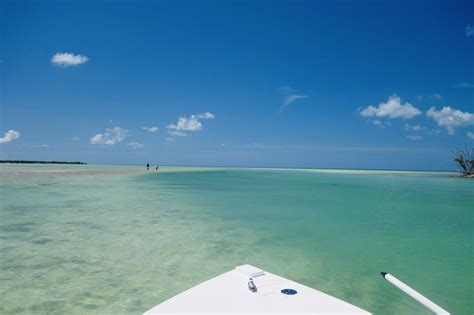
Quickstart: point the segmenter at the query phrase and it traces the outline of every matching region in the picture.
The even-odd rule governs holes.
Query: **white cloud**
[[[134,141],[132,142],[127,143],[127,146],[129,146],[133,149],[136,149],[144,147],[144,145],[140,143]]]
[[[154,133],[158,131],[159,129],[159,128],[155,126],[153,127],[142,127],[142,130],[144,130],[150,133]]]
[[[454,134],[456,128],[465,126],[474,125],[474,114],[469,113],[458,110],[448,106],[443,108],[439,112],[435,107],[431,107],[426,113],[427,117],[432,119],[441,127],[446,128],[449,134]]]
[[[174,142],[175,140],[175,139],[171,137],[167,137],[165,140],[169,142]]]
[[[205,113],[198,114],[195,116],[199,119],[214,119],[215,117],[215,115],[209,112],[205,112]]]
[[[474,36],[474,26],[468,25],[467,24],[465,31],[467,37],[469,37]]]
[[[94,137],[90,138],[90,143],[93,144],[104,144],[106,141],[104,134],[96,134]],[[107,144],[111,144],[113,143],[109,143]]]
[[[200,120],[210,119],[214,119],[215,115],[209,112],[193,115],[189,117],[179,117],[177,124],[171,124],[166,127],[169,129],[168,133],[174,136],[184,136],[188,135],[184,132],[194,132],[202,130],[203,126]]]
[[[96,134],[94,137],[90,138],[90,143],[93,144],[100,144],[113,145],[117,143],[121,142],[126,138],[127,134],[128,131],[123,129],[119,127],[116,127],[112,128],[107,128],[105,132],[103,133]]]
[[[41,144],[37,145],[32,145],[35,147],[47,148],[50,146],[47,144]]]
[[[392,95],[394,96],[390,96],[387,102],[381,102],[378,107],[370,106],[360,110],[360,114],[365,117],[384,117],[393,118],[410,119],[422,113],[421,111],[409,103],[405,102],[404,104],[401,104],[400,97],[396,95]]]
[[[189,118],[185,117],[179,117],[178,122],[175,124],[168,125],[167,128],[170,129],[181,131],[198,131],[202,130],[202,124],[195,115],[191,115]]]
[[[386,122],[379,120],[372,120],[372,123],[376,126],[380,128],[384,128],[392,125],[391,122]]]
[[[410,140],[417,141],[422,140],[423,138],[422,136],[418,135],[407,135],[407,137],[406,138]]]
[[[425,130],[425,127],[422,126],[418,124],[416,125],[411,125],[407,123],[405,123],[404,128],[407,131],[421,131]]]
[[[169,134],[173,136],[183,137],[188,135],[185,132],[173,130],[169,130],[168,133]]]
[[[434,99],[439,100],[443,98],[443,96],[438,93],[435,93],[430,96],[430,97]]]
[[[474,88],[474,84],[473,84],[469,82],[462,82],[458,83],[452,86],[455,88]]]
[[[81,139],[78,137],[73,137],[72,140],[74,141],[78,141]]]
[[[467,137],[470,139],[474,140],[474,132],[467,132]]]
[[[16,139],[19,139],[21,134],[20,133],[20,132],[12,130],[6,131],[3,137],[0,137],[0,143],[8,143]]]
[[[84,63],[88,61],[88,57],[81,55],[77,55],[70,53],[57,53],[51,58],[51,62],[56,65],[64,67],[75,66]]]

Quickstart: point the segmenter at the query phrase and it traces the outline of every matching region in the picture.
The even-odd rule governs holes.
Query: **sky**
[[[453,153],[457,147],[474,144],[474,1],[139,1],[4,1],[0,2],[0,159],[80,161],[96,164],[143,164],[381,169],[454,170]]]

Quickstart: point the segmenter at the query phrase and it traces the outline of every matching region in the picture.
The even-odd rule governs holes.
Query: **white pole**
[[[449,315],[450,313],[433,302],[424,296],[420,293],[410,287],[392,275],[385,272],[381,272],[381,273],[385,280],[386,280],[410,296],[429,309],[436,314]]]

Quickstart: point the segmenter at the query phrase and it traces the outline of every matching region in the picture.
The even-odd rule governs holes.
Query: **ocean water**
[[[379,271],[389,271],[454,314],[472,314],[474,310],[474,180],[457,178],[449,173],[307,170],[162,167],[158,173],[131,166],[93,166],[1,165],[0,173],[0,314],[32,313],[36,314],[139,314],[179,292],[241,264],[248,263],[320,290],[377,314],[431,314],[381,278]]]

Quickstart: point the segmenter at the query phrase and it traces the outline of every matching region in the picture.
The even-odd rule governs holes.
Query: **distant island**
[[[85,165],[88,163],[76,161],[69,162],[65,161],[47,161],[19,160],[0,160],[0,163],[8,163],[27,164],[72,164],[81,165]]]

